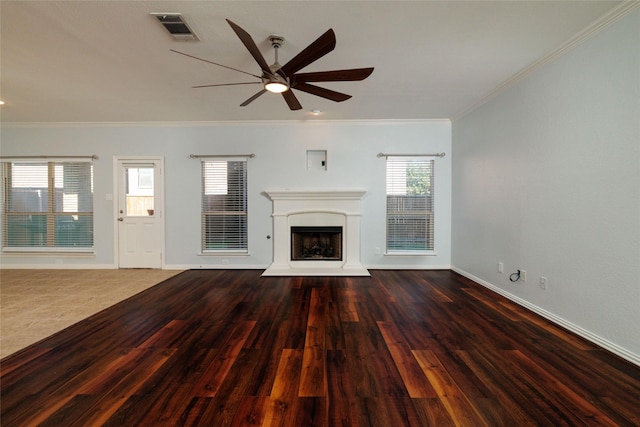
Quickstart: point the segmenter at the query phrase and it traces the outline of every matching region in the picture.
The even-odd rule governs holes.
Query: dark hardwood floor
[[[372,271],[372,278],[260,277],[261,270],[197,270],[184,272],[1,361],[1,426],[195,426],[405,426],[640,425],[640,368],[565,331],[451,271]]]

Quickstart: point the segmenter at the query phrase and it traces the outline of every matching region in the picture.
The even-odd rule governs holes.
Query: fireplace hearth
[[[329,260],[334,261],[338,261],[342,260],[342,227],[304,226],[300,227],[291,227],[291,261],[298,261],[305,260],[314,261],[324,261]]]

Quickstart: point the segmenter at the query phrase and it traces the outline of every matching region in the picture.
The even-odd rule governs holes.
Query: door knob
[[[120,217],[119,216],[118,221],[123,221],[123,219],[124,218]]]

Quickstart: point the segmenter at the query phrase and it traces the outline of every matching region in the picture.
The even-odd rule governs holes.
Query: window
[[[230,251],[247,252],[247,163],[246,159],[236,160],[207,159],[202,161],[202,252]]]
[[[52,250],[89,249],[93,247],[93,170],[91,161],[38,161],[27,160],[0,163],[3,181],[2,190],[3,250]]]
[[[387,205],[387,222],[386,226],[387,234],[387,253],[425,253],[434,250],[433,191],[433,174],[434,160],[423,157],[416,157],[388,156],[387,161],[387,176],[386,183]]]

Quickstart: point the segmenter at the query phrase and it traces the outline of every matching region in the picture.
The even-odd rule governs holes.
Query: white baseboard
[[[266,269],[270,265],[251,265],[229,264],[166,264],[162,266],[162,270],[188,270],[192,269],[196,270],[200,269],[223,270],[236,270],[240,269],[253,270],[262,270]]]
[[[450,270],[452,266],[448,265],[428,265],[424,266],[412,265],[401,265],[373,264],[369,264],[364,267],[370,270]]]
[[[455,266],[451,266],[451,270],[461,275],[522,306],[558,325],[601,347],[640,367],[640,356],[579,326],[572,323],[558,316],[531,303],[508,292],[501,288],[483,280]]]
[[[50,269],[65,269],[74,270],[72,269],[82,270],[93,269],[91,270],[108,269],[118,269],[119,267],[115,264],[99,264],[95,265],[83,264],[11,264],[3,262],[0,265],[0,269],[31,269],[35,270]],[[181,265],[179,264],[166,264],[161,267],[162,270],[179,270],[202,269],[243,269],[252,270],[250,269],[262,270],[266,269],[269,265],[230,265],[214,264],[210,265],[188,264]]]
[[[59,269],[72,270],[85,270],[116,269],[119,267],[114,264],[14,264],[3,262],[0,265],[0,269],[26,269],[37,270],[48,269],[55,270]]]

